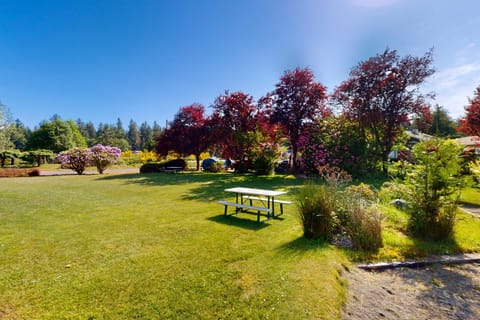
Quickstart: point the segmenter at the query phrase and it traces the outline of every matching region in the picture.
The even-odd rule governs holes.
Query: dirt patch
[[[349,320],[396,319],[480,319],[480,263],[470,263],[472,264],[454,265],[435,264],[424,268],[413,269],[409,268],[400,268],[387,270],[380,272],[373,272],[361,270],[355,267],[345,272],[345,276],[349,284],[347,304],[344,309],[342,319]]]

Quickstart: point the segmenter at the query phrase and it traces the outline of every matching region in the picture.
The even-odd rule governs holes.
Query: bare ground
[[[403,319],[449,319],[476,320],[480,319],[480,262],[460,265],[451,265],[437,264],[422,268],[415,269],[411,268],[403,268],[391,269],[379,272],[364,271],[355,267],[345,272],[345,276],[349,284],[347,304],[344,309],[342,320]]]

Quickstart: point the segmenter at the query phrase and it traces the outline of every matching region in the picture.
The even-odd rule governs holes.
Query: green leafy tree
[[[77,119],[76,123],[80,131],[80,132],[85,139],[87,143],[88,146],[92,146],[94,144],[96,137],[96,130],[94,124],[90,121],[86,123],[81,120],[82,119]]]
[[[76,147],[86,147],[87,145],[85,140],[78,129],[78,128],[74,121],[63,121],[59,118],[55,117],[52,121],[43,122],[37,130],[33,131],[27,142],[27,149],[30,150],[46,149],[56,153]]]
[[[130,149],[130,145],[126,139],[119,137],[118,131],[118,127],[112,125],[106,124],[100,124],[97,133],[96,144],[115,146],[119,148],[124,151]]]
[[[434,136],[446,138],[449,137],[451,138],[458,137],[458,133],[456,129],[457,128],[457,124],[449,115],[447,110],[443,106],[436,105],[432,113],[432,118],[431,125],[427,133]]]
[[[10,140],[15,149],[23,151],[26,147],[26,144],[31,134],[31,130],[29,128],[25,127],[23,123],[18,119],[10,126],[12,126],[10,134]]]
[[[3,105],[0,101],[0,151],[3,151],[12,148],[12,144],[10,140],[11,125],[11,117],[9,111],[5,105]]]
[[[140,129],[139,136],[140,134],[140,146],[141,150],[145,150],[152,151],[155,147],[155,140],[156,142],[154,130],[150,127],[146,121],[141,124]],[[160,128],[158,135],[162,134],[161,133],[161,130]]]

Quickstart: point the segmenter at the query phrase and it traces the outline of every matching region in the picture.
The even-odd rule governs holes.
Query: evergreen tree
[[[131,120],[130,121],[127,134],[127,139],[130,145],[131,150],[140,150],[141,148],[141,141],[140,134],[137,127],[137,123],[135,121]]]

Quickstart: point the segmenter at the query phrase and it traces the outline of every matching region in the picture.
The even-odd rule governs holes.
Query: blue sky
[[[120,117],[126,127],[131,118],[138,123],[156,121],[163,126],[183,106],[196,102],[209,106],[225,90],[247,92],[257,99],[272,89],[284,71],[298,67],[311,67],[319,81],[328,87],[330,93],[346,78],[351,68],[388,47],[397,50],[402,55],[410,54],[420,56],[434,46],[434,66],[437,71],[424,86],[424,91],[436,91],[436,102],[448,109],[452,117],[463,116],[465,106],[480,82],[480,3],[476,0],[437,1],[431,0],[242,0],[165,1],[157,0],[76,1],[72,0],[0,0],[0,101],[9,108],[12,115],[31,128],[57,114],[66,119],[113,123]]]

